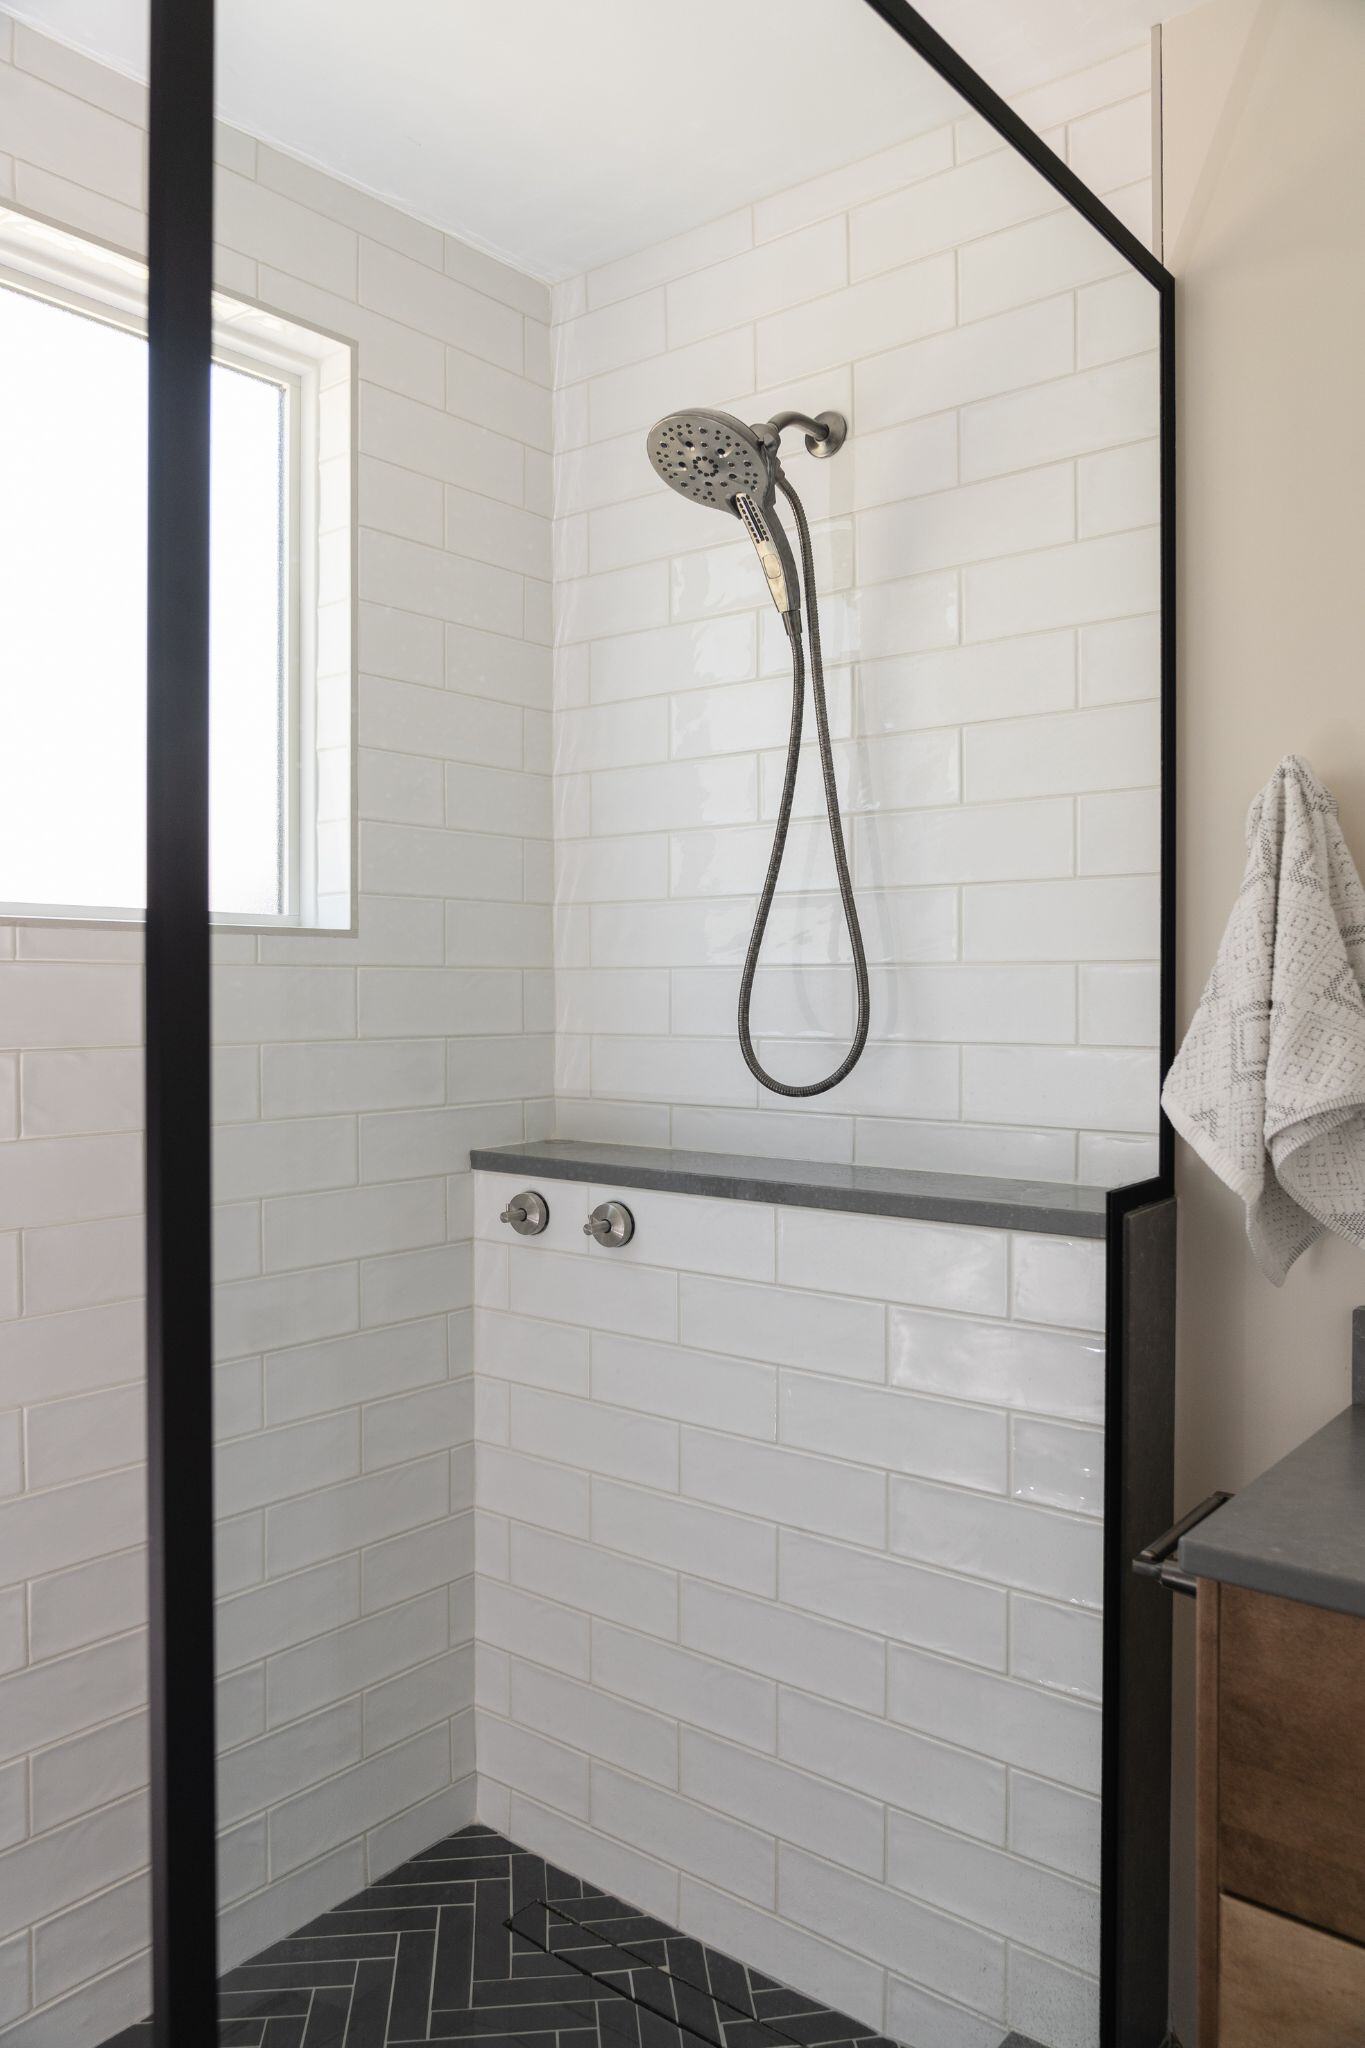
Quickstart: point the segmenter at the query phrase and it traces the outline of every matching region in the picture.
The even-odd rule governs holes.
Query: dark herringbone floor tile
[[[219,2048],[410,2048],[439,2041],[468,2048],[896,2048],[871,2031],[568,1874],[487,1828],[474,1826],[439,1842],[225,1976],[220,1987]],[[105,2048],[151,2048],[151,2029],[144,2022],[105,2044]]]

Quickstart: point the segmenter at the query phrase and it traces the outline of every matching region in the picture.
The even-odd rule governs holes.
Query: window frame
[[[350,699],[349,921],[324,920],[320,912],[317,625],[321,546],[321,420],[326,366],[344,356],[353,416],[356,386],[354,342],[303,324],[237,294],[214,289],[212,362],[274,384],[283,390],[282,509],[279,908],[275,911],[211,909],[213,928],[241,932],[339,935],[355,931],[357,818],[355,800],[355,422],[349,424],[350,614]],[[0,289],[14,289],[90,320],[148,339],[146,263],[129,253],[25,211],[8,200],[0,201]],[[141,929],[146,920],[143,906],[0,900],[0,925],[41,925]]]

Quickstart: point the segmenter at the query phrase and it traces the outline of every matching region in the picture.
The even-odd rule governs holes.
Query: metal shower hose
[[[857,1024],[852,1044],[841,1064],[824,1079],[802,1085],[788,1084],[766,1073],[757,1056],[751,1036],[750,1013],[753,984],[783,859],[791,818],[803,728],[804,660],[800,622],[795,610],[788,614],[793,666],[792,712],[781,801],[767,872],[762,888],[740,986],[738,1028],[741,1051],[747,1066],[765,1088],[787,1097],[809,1097],[831,1090],[849,1074],[864,1050],[869,1028],[869,986],[865,952],[847,859],[835,780],[819,630],[812,545],[804,507],[785,477],[779,474],[776,483],[791,506],[798,530],[804,601],[810,644],[811,679],[829,829],[845,923],[851,944],[858,1002]]]

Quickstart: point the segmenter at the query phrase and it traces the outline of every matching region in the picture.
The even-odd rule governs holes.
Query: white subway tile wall
[[[1105,1263],[1101,1244],[543,1180],[552,1220],[545,1241],[511,1243],[499,1217],[511,1183],[475,1175],[476,1231],[487,1252],[476,1287],[476,1379],[493,1373],[476,1453],[480,1548],[477,1608],[479,1817],[684,1927],[849,2009],[865,2024],[929,2043],[998,2038],[1038,2009],[1021,1987],[1049,1970],[1074,1988],[1070,2012],[1091,2013],[1096,1993],[1103,1343],[1091,1328]],[[625,1252],[607,1252],[582,1236],[581,1218],[608,1191],[632,1208],[637,1232]],[[1092,2048],[1094,2024],[1069,2022],[1040,2038]]]
[[[233,290],[356,342],[359,383],[359,935],[220,937],[215,965],[220,1743],[224,1865],[223,1960],[228,1964],[473,1815],[473,1398],[470,1145],[544,1134],[552,1085],[551,914],[543,850],[551,828],[547,288],[261,144],[220,132],[219,263]],[[0,1855],[0,2036],[20,2048],[87,2048],[147,2010],[141,1154],[141,935],[75,925],[0,932]],[[16,202],[137,249],[142,241],[144,106],[141,91],[20,25],[0,35],[0,107]]]
[[[556,288],[555,941],[561,1039],[556,1086],[559,1133],[874,1164],[1114,1182],[1153,1170],[1157,1092],[1150,983],[1157,950],[1156,303],[1106,243],[976,120],[968,118]],[[737,983],[780,790],[788,698],[786,644],[747,545],[718,519],[669,495],[647,464],[643,433],[657,414],[713,405],[750,419],[788,404],[849,413],[851,439],[835,461],[814,464],[791,436],[788,467],[813,516],[837,768],[872,973],[872,1035],[861,1067],[829,1095],[794,1103],[761,1091],[734,1050]],[[754,998],[755,1038],[768,1069],[799,1083],[837,1066],[853,1029],[853,995],[809,720],[794,828]],[[1150,231],[1150,61],[1140,48],[1024,97],[1022,111],[1144,234]]]

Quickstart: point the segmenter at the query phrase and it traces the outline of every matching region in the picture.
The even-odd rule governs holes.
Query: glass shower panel
[[[821,43],[773,52],[763,0],[724,10],[732,76],[772,78],[741,147],[731,96],[657,103],[662,10],[578,9],[570,38],[541,14],[530,71],[520,10],[316,32],[308,7],[221,0],[217,347],[256,403],[230,454],[259,513],[234,571],[231,738],[257,764],[240,902],[214,948],[220,1916],[225,2011],[378,2042],[490,2027],[505,2035],[666,2025],[721,2048],[737,2020],[790,2041],[817,2008],[830,2040],[888,2035],[921,2048],[1098,2041],[1105,1260],[1096,1200],[1077,1235],[692,1197],[545,1177],[549,1229],[516,1231],[521,1170],[471,1172],[470,1151],[562,1139],[962,1177],[1006,1206],[1020,1181],[1104,1189],[1155,1165],[1160,781],[1156,292],[860,0],[820,8]],[[743,1061],[734,1030],[742,967],[783,798],[793,648],[761,551],[730,513],[667,491],[646,450],[654,422],[693,408],[752,423],[840,413],[849,437],[828,460],[783,430],[780,460],[809,513],[835,787],[868,962],[867,1050],[828,1093],[774,1094]],[[855,985],[810,702],[784,861],[751,996],[757,1060],[798,1091],[840,1065],[855,1029]],[[1024,91],[1018,108],[1140,234],[1151,234],[1149,61],[1132,49]],[[616,1251],[583,1236],[590,1207],[625,1193],[637,1233]]]
[[[145,104],[139,87],[0,9],[0,151],[0,812],[0,1514],[0,2036],[10,2048],[103,2042],[149,2009],[143,1148],[142,887],[147,448],[142,195]],[[129,59],[145,69],[146,8],[123,10]]]
[[[248,790],[232,855],[238,894],[213,946],[219,1920],[222,2015],[341,2042],[421,2024],[394,1985],[397,1935],[354,1915],[315,1929],[336,1971],[298,1968],[303,1950],[277,1946],[473,1819],[473,1390],[468,1145],[522,1134],[522,956],[465,959],[459,918],[493,927],[521,912],[524,796],[518,786],[523,713],[490,684],[461,693],[447,669],[448,583],[476,589],[495,569],[446,554],[444,489],[483,430],[445,411],[448,290],[441,233],[369,196],[342,165],[318,167],[306,133],[267,105],[279,66],[313,43],[306,9],[260,10],[226,0],[219,10],[215,350],[224,369],[215,416],[233,418],[215,452],[214,502],[257,509],[215,590],[215,652],[230,679],[214,736]],[[492,622],[519,652],[523,576],[499,584]],[[370,120],[376,104],[362,71],[347,79],[343,125]],[[485,293],[489,321],[521,335],[523,311]],[[430,1925],[411,1920],[403,1951],[431,1949]],[[518,770],[483,788],[479,772]]]

